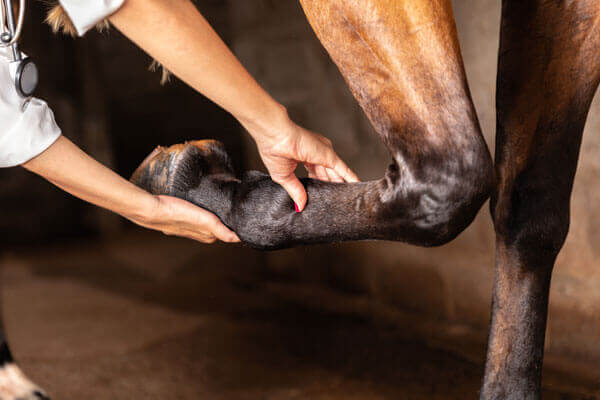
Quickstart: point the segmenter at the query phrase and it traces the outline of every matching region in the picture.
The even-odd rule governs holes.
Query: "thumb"
[[[307,196],[306,191],[304,187],[297,177],[292,173],[287,177],[283,179],[278,180],[277,183],[279,183],[290,196],[296,205],[298,213],[304,209],[307,202]]]

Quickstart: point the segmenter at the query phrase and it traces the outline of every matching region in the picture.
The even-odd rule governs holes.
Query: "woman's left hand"
[[[298,211],[302,211],[306,205],[307,199],[306,190],[294,173],[298,163],[303,163],[310,177],[331,182],[359,182],[358,178],[333,150],[331,141],[323,136],[300,127],[288,118],[286,112],[280,122],[267,129],[263,129],[248,124],[244,124],[255,140],[261,157],[273,180],[281,185],[295,202]]]

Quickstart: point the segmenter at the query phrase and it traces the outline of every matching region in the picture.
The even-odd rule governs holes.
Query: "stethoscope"
[[[10,71],[14,73],[14,81],[17,92],[23,97],[28,98],[32,96],[37,86],[38,80],[38,68],[31,58],[27,57],[23,58],[22,54],[18,48],[18,40],[21,34],[26,6],[25,5],[25,0],[19,0],[19,7],[18,20],[16,26],[13,13],[12,0],[1,0],[0,11],[0,26],[1,30],[0,37],[0,47],[10,47],[12,51],[13,61],[16,67]]]

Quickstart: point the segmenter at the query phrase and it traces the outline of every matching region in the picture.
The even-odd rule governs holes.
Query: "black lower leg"
[[[14,362],[12,355],[5,337],[4,338],[4,333],[0,332],[0,367],[8,363],[10,363]]]
[[[464,165],[453,152],[440,152],[436,158],[423,157],[416,165],[427,166],[417,174],[406,163],[401,167],[395,162],[382,180],[353,184],[328,183],[310,179],[302,179],[309,201],[303,213],[296,213],[291,199],[281,186],[272,181],[268,175],[253,170],[240,176],[228,167],[229,161],[222,147],[214,142],[197,142],[162,150],[154,157],[144,162],[132,177],[132,182],[153,193],[180,197],[214,213],[228,226],[235,231],[245,244],[260,249],[275,249],[307,244],[372,239],[396,240],[426,246],[440,245],[454,238],[468,226],[489,195],[493,178],[490,160],[484,143],[477,138],[478,149],[469,150],[468,165]]]
[[[1,310],[2,303],[0,300],[0,368],[6,364],[14,362],[14,360],[8,345],[7,340],[5,335],[5,331],[3,323],[3,316]],[[0,278],[0,284],[3,282]],[[0,289],[0,294],[2,293]],[[0,273],[1,276],[1,270]]]
[[[561,2],[505,0],[503,6],[497,89],[497,122],[496,156],[498,187],[492,198],[491,207],[497,235],[497,254],[491,324],[482,399],[538,399],[541,395],[542,365],[550,280],[554,263],[568,232],[570,199],[584,124],[591,101],[598,85],[600,66],[600,43],[594,22],[598,16],[597,1]]]
[[[490,333],[484,383],[481,394],[481,399],[516,399],[540,399],[541,391],[542,364],[549,290],[552,265],[540,266],[536,268],[520,265],[519,257],[499,242],[497,252],[497,262],[494,287],[492,327]]]

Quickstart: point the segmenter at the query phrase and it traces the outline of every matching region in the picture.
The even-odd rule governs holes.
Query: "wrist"
[[[135,222],[145,224],[151,223],[158,218],[160,206],[160,200],[159,196],[156,196],[146,192],[134,202],[134,206],[129,208],[126,213],[123,213],[123,216]]]
[[[257,143],[265,140],[272,140],[285,135],[291,125],[291,121],[288,115],[287,110],[283,105],[275,102],[269,109],[259,115],[255,115],[250,117],[239,117],[237,118],[241,125],[247,130],[250,135]]]

